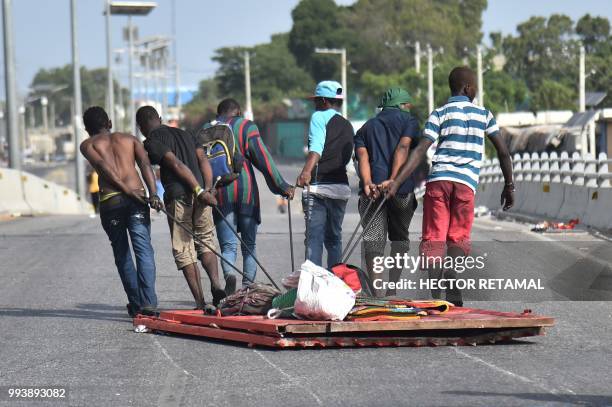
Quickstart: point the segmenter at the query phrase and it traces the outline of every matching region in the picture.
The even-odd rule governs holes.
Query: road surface
[[[68,398],[64,404],[86,406],[381,406],[602,405],[612,405],[610,374],[612,355],[612,305],[608,302],[572,302],[559,300],[535,303],[513,302],[477,303],[472,305],[510,311],[532,308],[534,312],[555,317],[558,324],[545,336],[494,346],[425,348],[387,348],[272,351],[219,342],[160,335],[134,333],[125,311],[125,298],[112,259],[111,249],[96,217],[41,217],[20,219],[0,224],[0,387],[55,386],[68,388]],[[153,238],[158,269],[157,287],[161,308],[189,308],[193,305],[183,277],[172,261],[166,221],[160,215],[153,215]],[[264,212],[258,243],[259,257],[277,279],[290,272],[286,215],[277,214],[274,199],[261,183]],[[552,239],[535,235],[524,225],[479,217],[474,228],[474,240],[540,242]],[[612,244],[583,234],[557,236],[560,246],[574,241]],[[530,256],[532,262],[553,273],[559,258]],[[509,249],[508,268],[526,257],[521,245]],[[299,258],[303,225],[295,202],[296,250]],[[353,203],[345,220],[346,235],[358,222]],[[417,212],[411,228],[415,241],[420,235],[421,215]],[[294,169],[283,168],[289,175],[298,172]],[[3,395],[0,405],[11,405]]]

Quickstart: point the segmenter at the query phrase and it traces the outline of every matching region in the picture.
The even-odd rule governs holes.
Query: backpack
[[[242,169],[244,158],[235,142],[232,127],[228,124],[214,120],[207,127],[203,128],[197,133],[196,138],[197,143],[203,147],[208,160],[211,166],[213,174],[213,180],[218,181],[217,186],[225,186],[230,184],[237,179]]]
[[[253,283],[248,286],[223,299],[219,305],[218,309],[220,310],[222,316],[237,315],[265,315],[272,306],[272,300],[282,293],[272,286],[267,284],[257,283]]]

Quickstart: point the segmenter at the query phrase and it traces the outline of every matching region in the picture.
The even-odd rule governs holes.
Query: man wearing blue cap
[[[348,199],[351,193],[346,168],[352,156],[354,132],[352,126],[338,111],[342,105],[344,97],[341,85],[334,81],[323,81],[317,85],[313,99],[316,111],[311,117],[308,141],[309,152],[303,169],[296,182],[297,186],[306,188],[302,199],[306,222],[306,258],[321,267],[324,245],[327,251],[327,264],[328,268],[341,261],[342,245],[342,224]]]

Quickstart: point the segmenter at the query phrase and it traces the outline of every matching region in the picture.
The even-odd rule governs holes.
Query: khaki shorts
[[[215,234],[215,227],[212,215],[212,208],[204,205],[196,200],[191,204],[180,199],[176,199],[167,203],[166,210],[181,223],[194,232],[197,237],[204,242],[211,248],[217,250]],[[192,264],[197,263],[199,257],[205,253],[212,251],[209,248],[201,244],[196,240],[185,230],[168,218],[172,244],[173,255],[178,269],[182,269],[187,266]]]

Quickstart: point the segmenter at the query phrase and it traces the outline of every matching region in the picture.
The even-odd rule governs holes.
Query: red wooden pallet
[[[143,325],[154,331],[180,334],[245,343],[251,346],[263,346],[277,348],[340,347],[361,346],[421,346],[470,345],[499,342],[524,337],[543,335],[545,328],[554,325],[554,318],[533,315],[529,313],[513,313],[467,308],[453,308],[444,314],[432,315],[409,320],[379,321],[307,321],[291,319],[281,319],[271,320],[261,316],[243,316],[221,317],[205,315],[201,311],[179,310],[161,312],[159,317],[147,317],[139,315],[134,320],[134,325]]]

